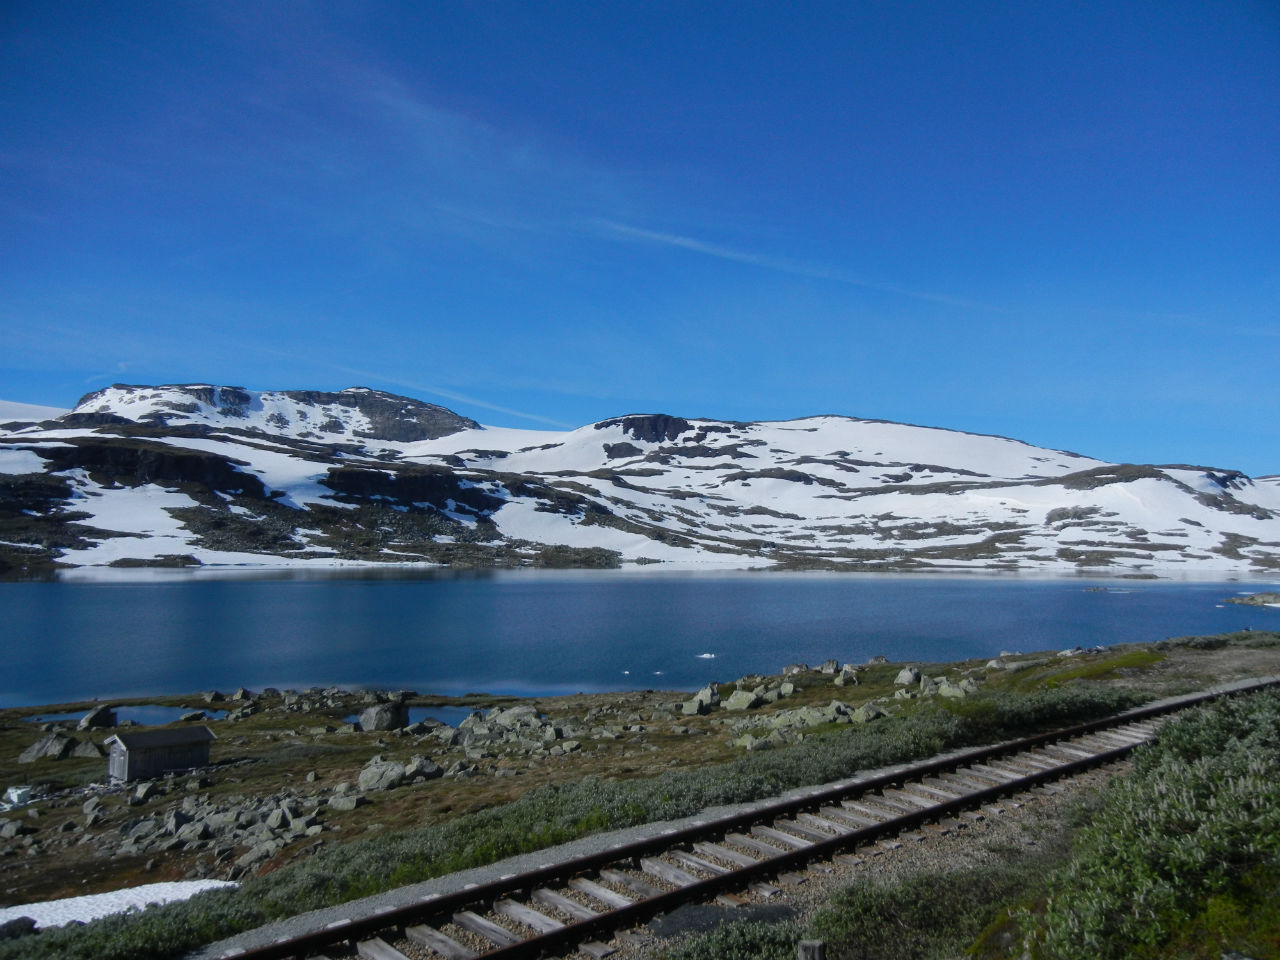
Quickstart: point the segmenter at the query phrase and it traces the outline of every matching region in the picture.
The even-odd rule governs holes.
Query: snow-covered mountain
[[[417,561],[472,565],[612,566],[627,562],[868,569],[1106,569],[1114,573],[1280,570],[1280,477],[1251,479],[1236,471],[1201,467],[1113,464],[998,437],[831,415],[783,422],[738,423],[654,415],[625,416],[563,432],[487,428],[436,405],[358,387],[339,392],[250,390],[209,385],[117,386],[87,396],[69,413],[39,421],[21,416],[0,426],[0,575],[33,575],[61,565],[252,564]]]

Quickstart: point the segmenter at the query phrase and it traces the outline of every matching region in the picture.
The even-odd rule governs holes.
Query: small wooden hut
[[[209,763],[210,743],[217,738],[206,725],[117,733],[103,741],[109,749],[108,774],[112,780],[128,781],[158,777],[168,772],[205,766]]]

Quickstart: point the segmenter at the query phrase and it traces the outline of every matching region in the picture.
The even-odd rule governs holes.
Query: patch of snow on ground
[[[0,448],[0,473],[9,474],[43,473],[45,468],[45,461],[36,454],[28,450],[5,448]]]
[[[20,917],[30,917],[36,921],[39,928],[55,927],[74,922],[86,922],[106,916],[165,903],[185,900],[205,890],[238,886],[234,883],[211,880],[197,880],[154,883],[107,893],[82,896],[12,907],[0,908],[0,923]]]
[[[17,421],[41,421],[58,417],[70,412],[66,409],[36,405],[18,402],[0,400],[0,422]]]

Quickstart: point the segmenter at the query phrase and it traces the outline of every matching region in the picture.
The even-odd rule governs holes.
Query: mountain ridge
[[[1096,570],[1127,575],[1171,572],[1254,573],[1280,570],[1280,482],[1217,467],[1111,463],[1006,437],[832,414],[776,421],[745,422],[634,413],[563,431],[486,427],[441,406],[372,389],[256,391],[210,384],[116,385],[86,395],[73,410],[53,419],[0,423],[0,576],[36,576],[66,565],[305,565],[412,561],[471,566],[601,566],[653,562],[692,566],[902,570]]]

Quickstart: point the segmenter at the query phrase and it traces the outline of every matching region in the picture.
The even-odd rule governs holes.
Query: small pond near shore
[[[329,686],[411,689],[425,694],[462,695],[470,692],[539,695],[645,688],[687,690],[752,673],[777,673],[788,662],[892,660],[936,661],[997,656],[1002,650],[1046,650],[1255,628],[1280,630],[1280,610],[1224,603],[1227,598],[1274,588],[1277,580],[1192,582],[975,576],[579,571],[446,572],[348,571],[338,577],[287,572],[257,577],[220,578],[178,572],[122,580],[0,583],[0,617],[5,668],[0,674],[0,707],[178,694],[213,689]]]

